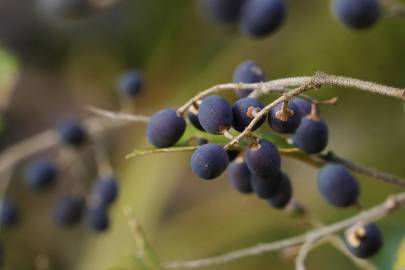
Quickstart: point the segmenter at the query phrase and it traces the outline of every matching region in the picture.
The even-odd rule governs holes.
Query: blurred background
[[[85,106],[91,105],[114,111],[122,109],[117,89],[117,78],[124,71],[138,68],[144,75],[146,86],[133,102],[133,113],[150,115],[164,107],[177,107],[199,91],[216,84],[231,81],[234,68],[242,61],[252,59],[262,66],[269,79],[313,74],[317,71],[363,79],[399,87],[405,87],[405,18],[384,18],[368,31],[354,31],[346,28],[331,15],[329,1],[318,0],[287,1],[288,17],[281,29],[271,37],[257,40],[249,38],[240,33],[237,26],[211,23],[199,10],[195,0],[123,0],[114,2],[100,1],[99,8],[66,18],[47,9],[46,0],[2,0],[0,5],[0,104],[2,113],[0,146],[3,150],[15,143],[55,126],[61,120],[72,117],[87,117]],[[225,175],[211,182],[202,181],[192,174],[189,164],[190,153],[161,154],[126,160],[125,156],[136,148],[148,148],[142,124],[130,124],[105,134],[114,169],[120,180],[120,196],[110,212],[111,228],[105,233],[91,232],[84,224],[67,230],[56,226],[50,214],[57,198],[69,192],[70,183],[78,181],[72,174],[63,175],[56,189],[47,193],[32,193],[21,184],[21,172],[25,161],[16,168],[8,193],[21,209],[21,224],[16,228],[1,232],[5,253],[5,269],[56,269],[60,270],[119,269],[141,269],[134,258],[137,248],[128,219],[123,213],[123,208],[130,207],[159,261],[200,258],[243,247],[293,236],[311,229],[310,225],[281,211],[275,210],[253,196],[239,195],[229,184]],[[325,89],[312,94],[319,99],[339,96],[338,106],[322,107],[322,115],[328,123],[331,133],[329,148],[342,156],[405,177],[405,109],[402,103],[394,99],[359,92],[349,89]],[[307,206],[311,213],[325,223],[331,223],[357,213],[355,209],[335,209],[324,202],[315,187],[316,169],[294,160],[283,158],[283,167],[293,180],[294,198]],[[384,234],[385,248],[371,261],[381,269],[394,269],[399,245],[405,234],[405,214],[403,210],[378,222]],[[247,258],[208,269],[294,269],[293,259],[278,252]],[[312,252],[308,259],[308,269],[356,269],[352,262],[328,244]],[[389,194],[400,192],[401,188],[359,176],[362,189],[361,204],[370,207],[382,201]],[[237,98],[228,94],[229,102]],[[51,151],[40,155],[54,155]],[[270,102],[273,96],[263,99]],[[85,182],[93,179],[78,179]]]

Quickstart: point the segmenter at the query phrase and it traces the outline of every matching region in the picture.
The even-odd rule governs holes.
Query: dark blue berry
[[[19,212],[16,206],[10,201],[6,199],[1,199],[0,202],[0,226],[5,226],[9,227],[14,225],[18,223],[19,219]]]
[[[226,131],[232,126],[233,120],[233,116],[232,109],[228,102],[223,98],[219,96],[210,96],[203,99],[199,109],[198,116],[199,121],[204,129],[208,132],[212,134],[221,134]]]
[[[294,133],[299,126],[302,118],[301,113],[299,107],[295,103],[291,102],[288,103],[288,113],[283,112],[283,101],[272,108],[268,115],[268,122],[272,129],[279,133],[286,134]]]
[[[252,98],[242,98],[235,102],[232,107],[233,115],[233,126],[237,131],[242,132],[250,123],[254,119],[254,114],[262,110],[264,106],[261,102],[256,99]],[[253,131],[257,129],[262,125],[265,120],[264,116],[254,127],[252,130]]]
[[[355,0],[357,1],[349,0],[334,0],[332,7],[334,14],[346,25],[355,29],[362,29],[367,28],[375,24],[379,18],[381,14],[381,5],[379,0]]]
[[[119,77],[118,85],[121,93],[122,94],[126,96],[133,97],[137,95],[141,90],[144,84],[143,76],[140,72],[136,70],[134,70],[126,72]]]
[[[148,125],[146,132],[147,137],[149,142],[153,145],[159,148],[169,147],[175,145],[185,132],[186,126],[186,122],[182,117],[178,115],[176,111],[171,109],[165,109],[156,113],[151,119]]]
[[[345,236],[345,240],[346,246],[350,252],[355,256],[361,258],[368,258],[376,254],[382,248],[383,244],[383,238],[381,233],[377,225],[373,223],[371,223],[361,226],[356,226],[348,230]]]
[[[87,210],[86,217],[87,223],[89,227],[95,231],[101,232],[107,230],[109,227],[110,223],[106,208],[100,205],[99,206],[93,207]]]
[[[318,188],[325,200],[334,206],[339,207],[347,207],[352,205],[356,203],[359,195],[359,187],[357,181],[344,166],[334,163],[329,163],[321,168],[318,174]]]
[[[240,154],[240,151],[238,150],[231,149],[226,151],[229,159],[229,162],[231,162],[235,160]]]
[[[246,0],[200,0],[199,3],[202,11],[204,15],[208,16],[209,19],[216,22],[226,23],[230,23],[235,22],[239,19],[240,12],[243,5]]]
[[[302,119],[301,124],[295,132],[293,139],[294,144],[300,149],[307,153],[312,154],[319,153],[325,149],[327,145],[328,141],[329,133],[328,127],[325,122],[321,119],[317,119],[312,117],[309,115]]]
[[[276,31],[280,27],[284,20],[286,16],[286,10],[285,3],[281,0],[249,0],[244,6],[242,10],[240,22],[242,31],[252,37],[258,38],[266,36]]]
[[[93,191],[97,197],[99,201],[99,203],[105,206],[107,206],[113,203],[116,199],[118,195],[119,189],[119,185],[117,179],[113,176],[104,176],[97,180],[94,186]]]
[[[26,169],[24,179],[27,186],[35,190],[43,190],[50,187],[55,181],[57,177],[58,171],[55,163],[49,160],[40,159],[42,160],[37,160],[30,163]]]
[[[279,187],[278,188],[276,194],[268,199],[267,200],[268,203],[273,207],[278,209],[282,209],[285,208],[290,201],[292,197],[292,187],[291,182],[289,178],[286,174],[282,172],[280,175],[281,178]]]
[[[281,159],[277,148],[270,142],[264,139],[260,139],[256,144],[249,146],[245,154],[245,160],[251,172],[261,178],[268,179],[279,176],[280,171]]]
[[[73,120],[69,120],[60,124],[58,128],[58,131],[62,142],[65,144],[76,147],[83,145],[86,142],[87,138],[87,133],[85,129],[79,121]]]
[[[85,204],[83,199],[72,195],[69,195],[64,197],[58,201],[54,210],[54,217],[57,223],[61,225],[70,226],[77,224],[81,220]]]
[[[188,111],[187,113],[187,117],[192,125],[196,128],[201,131],[205,131],[203,127],[202,127],[200,122],[198,118],[198,110],[193,106],[191,106]]]
[[[252,190],[251,179],[251,173],[246,164],[242,159],[238,159],[231,163],[230,164],[228,170],[228,176],[229,180],[236,190],[242,193],[250,193],[254,190]]]
[[[223,173],[228,166],[229,160],[228,156],[226,152],[221,146],[214,144],[206,144],[199,147],[193,154],[191,158],[191,163],[192,171],[200,177],[200,178],[208,180],[213,179],[217,177]]]
[[[300,111],[302,117],[304,117],[311,113],[312,107],[312,102],[302,97],[296,97],[290,102],[292,102],[296,105],[297,105]]]
[[[251,183],[254,191],[259,198],[266,199],[276,196],[280,186],[281,180],[280,174],[277,176],[273,177],[270,179],[265,179],[253,174],[251,178]]]
[[[260,66],[258,66],[256,62],[251,60],[247,60],[238,65],[235,70],[233,76],[233,82],[238,83],[257,83],[262,82],[266,80],[265,75],[263,71]],[[242,97],[246,97],[254,90],[250,89],[243,89],[239,90],[234,91],[238,96]]]

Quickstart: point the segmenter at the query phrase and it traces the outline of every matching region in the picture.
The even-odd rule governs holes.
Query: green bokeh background
[[[65,117],[73,115],[85,115],[83,108],[88,104],[112,110],[119,110],[119,99],[116,94],[116,78],[124,70],[135,67],[143,71],[147,89],[134,101],[136,113],[148,115],[164,107],[177,107],[197,92],[219,83],[231,81],[234,67],[246,58],[256,60],[264,69],[269,79],[313,74],[317,71],[354,77],[399,87],[405,87],[405,18],[384,18],[370,30],[358,32],[346,28],[331,15],[328,1],[288,1],[288,19],[279,32],[266,39],[253,40],[241,35],[236,27],[208,23],[198,12],[195,1],[137,0],[122,1],[79,20],[69,21],[51,18],[35,9],[34,1],[8,1],[1,7],[3,18],[18,14],[0,28],[3,46],[8,65],[0,65],[0,73],[18,67],[19,75],[14,83],[2,83],[2,91],[13,90],[2,110],[12,118],[7,123],[3,148],[51,126]],[[48,215],[57,198],[68,191],[64,185],[52,194],[31,194],[21,184],[17,173],[9,194],[23,207],[24,221],[17,229],[4,233],[3,240],[7,250],[7,269],[34,269],[34,262],[38,256],[49,256],[50,269],[101,269],[141,269],[133,258],[137,246],[122,208],[131,207],[159,261],[200,258],[243,247],[293,236],[311,229],[305,222],[270,208],[256,197],[237,194],[229,185],[225,175],[213,181],[202,181],[192,174],[189,165],[190,153],[161,154],[125,160],[125,156],[135,148],[148,148],[142,123],[108,133],[109,148],[115,169],[121,183],[121,196],[111,211],[111,228],[106,234],[91,233],[84,225],[70,230],[57,229]],[[322,107],[322,115],[329,124],[331,136],[328,148],[345,157],[405,177],[405,107],[400,101],[349,89],[323,89],[312,93],[318,99],[340,96],[338,106]],[[357,213],[355,209],[338,210],[327,205],[315,189],[316,170],[295,160],[283,159],[283,166],[293,181],[295,199],[306,204],[312,213],[325,223],[330,223]],[[386,219],[378,222],[384,234],[385,246],[382,252],[371,260],[380,269],[394,269],[398,245],[405,234],[405,214],[403,210]],[[293,260],[284,258],[279,252],[248,258],[208,269],[294,269]],[[352,263],[332,247],[325,245],[311,253],[307,261],[308,269],[356,269]],[[361,202],[366,208],[379,203],[389,194],[400,192],[401,188],[359,175],[362,190]],[[230,101],[236,100],[231,94],[226,94]],[[263,99],[270,101],[273,96]]]

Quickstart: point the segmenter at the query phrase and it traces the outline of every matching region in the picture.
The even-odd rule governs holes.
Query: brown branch
[[[3,151],[0,155],[0,174],[4,173],[9,169],[13,167],[18,162],[35,154],[49,149],[58,145],[59,143],[59,136],[55,130],[51,129],[29,138],[10,147]],[[127,123],[120,121],[115,121],[107,120],[102,117],[92,117],[84,121],[84,125],[90,134],[95,136],[100,133],[112,129],[125,126]]]
[[[331,75],[319,72],[312,76],[308,76],[287,78],[269,81],[264,83],[255,83],[251,84],[237,83],[230,83],[217,85],[207,89],[194,96],[177,110],[178,114],[183,114],[191,105],[207,96],[222,91],[229,90],[252,89],[256,90],[249,96],[256,97],[271,92],[280,92],[280,89],[291,87],[299,87],[316,82],[317,87],[327,86],[331,86],[347,88],[353,88],[359,90],[397,98],[405,102],[405,90],[397,88],[362,80],[355,79],[347,77]]]
[[[317,241],[329,236],[333,235],[351,226],[360,221],[365,222],[371,222],[382,218],[399,209],[405,205],[405,192],[390,197],[383,203],[349,218],[321,228],[313,230],[301,235],[273,242],[261,244],[246,248],[229,252],[222,255],[203,259],[187,261],[176,261],[164,263],[162,264],[162,268],[169,269],[187,269],[205,267],[223,264],[239,259],[250,256],[255,256],[264,254],[273,251],[295,246],[299,246],[308,241]]]

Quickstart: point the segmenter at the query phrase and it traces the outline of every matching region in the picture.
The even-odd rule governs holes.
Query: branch
[[[59,144],[59,137],[56,131],[52,129],[50,129],[16,144],[11,146],[3,151],[0,155],[0,174],[4,173],[9,169],[13,167],[18,162],[35,154],[46,150],[56,146]],[[107,120],[102,117],[92,117],[84,120],[84,124],[89,134],[95,136],[99,134],[108,130],[117,128],[122,127],[126,125],[126,123],[121,121],[115,121]]]
[[[130,114],[117,112],[113,112],[105,110],[91,106],[89,106],[85,109],[97,115],[116,120],[122,120],[140,123],[138,122],[147,123],[151,120],[149,116],[137,115]]]
[[[301,247],[295,261],[295,269],[298,270],[304,270],[306,269],[305,264],[305,260],[309,254],[312,249],[314,248],[316,243],[317,243],[315,238],[313,239],[308,239]]]
[[[370,209],[342,221],[332,224],[328,226],[313,230],[301,235],[273,242],[255,245],[255,246],[233,251],[214,257],[196,260],[186,261],[176,261],[164,263],[162,267],[166,269],[187,269],[204,267],[224,264],[244,257],[261,255],[265,253],[290,247],[302,245],[308,241],[318,241],[324,238],[335,234],[355,224],[360,221],[365,222],[371,222],[382,218],[401,208],[401,207],[405,205],[405,192],[403,192],[388,198],[385,202]]]
[[[176,147],[166,148],[162,148],[147,150],[134,150],[134,152],[127,155],[126,158],[127,159],[133,158],[139,156],[162,153],[181,152],[187,152],[196,150],[199,147],[197,146],[186,146],[182,147]]]
[[[332,152],[328,152],[327,154],[322,154],[311,156],[301,152],[302,151],[286,151],[282,152],[279,152],[285,156],[296,159],[315,167],[320,167],[329,162],[334,162],[339,163],[347,168],[353,172],[360,174],[383,181],[388,183],[393,184],[400,186],[405,187],[405,179],[401,177],[384,172],[372,167],[367,166],[359,163],[348,160],[338,156]]]
[[[308,85],[315,81],[318,88],[324,86],[333,86],[347,88],[354,88],[360,90],[392,97],[402,99],[400,100],[405,101],[405,90],[393,87],[383,85],[367,81],[360,80],[347,77],[330,75],[322,72],[318,72],[313,76],[308,76],[287,78],[269,81],[264,83],[255,83],[251,84],[237,83],[230,83],[217,85],[201,92],[188,101],[177,110],[178,114],[183,114],[191,105],[207,96],[222,91],[229,90],[252,89],[256,90],[249,95],[256,98],[264,94],[271,92],[280,92],[280,89],[291,87],[299,87],[304,85]]]

